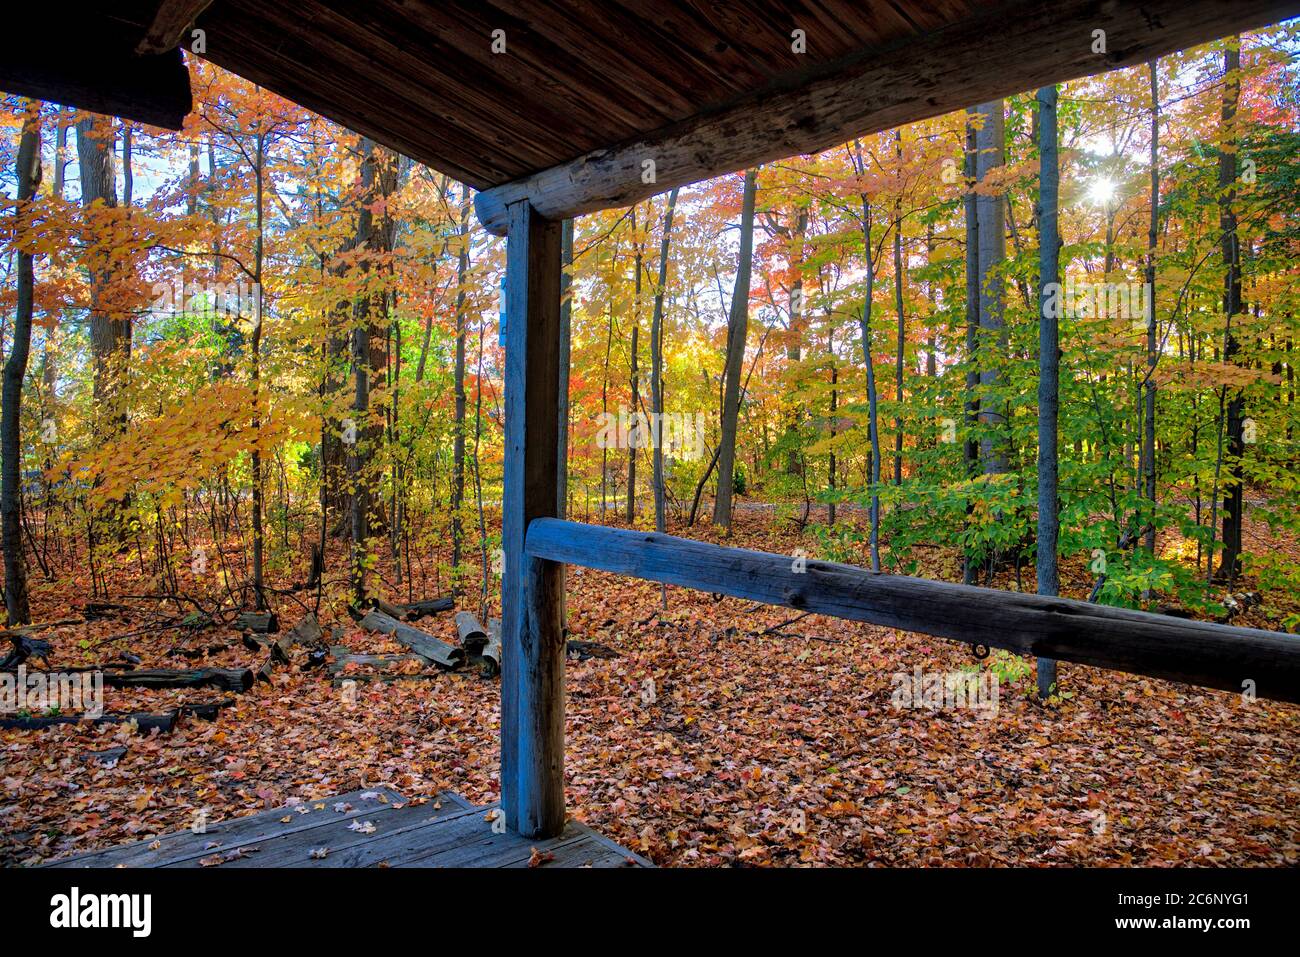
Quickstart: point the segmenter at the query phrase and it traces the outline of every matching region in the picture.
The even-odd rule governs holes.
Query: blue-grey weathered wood
[[[532,520],[557,515],[557,500],[561,250],[561,223],[541,218],[526,202],[511,205],[507,246],[502,608],[501,802],[507,825],[527,837],[546,837],[560,833],[565,821],[563,783],[564,647],[561,622],[562,568],[554,562],[524,556],[524,532]]]
[[[463,664],[465,656],[463,649],[451,645],[421,630],[397,620],[376,609],[372,609],[362,618],[360,625],[368,630],[388,635],[430,662],[449,669],[454,669]]]
[[[544,518],[529,525],[526,546],[530,556],[956,640],[1060,660],[1300,703],[1300,638],[1279,633],[1190,620],[1063,599],[870,572],[853,566],[715,545],[662,534],[601,527]]]
[[[529,838],[495,826],[495,807],[472,805],[454,793],[444,792],[431,799],[409,800],[383,787],[302,803],[216,823],[197,834],[189,830],[161,835],[134,843],[49,862],[44,867],[81,868],[188,868],[217,866],[223,868],[309,867],[314,868],[394,867],[520,867],[533,865],[534,850],[542,855],[538,867],[654,867],[651,862],[576,821],[568,821],[554,837]]]

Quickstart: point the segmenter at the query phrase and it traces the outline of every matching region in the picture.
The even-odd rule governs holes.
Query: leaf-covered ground
[[[795,613],[672,588],[663,613],[658,585],[572,569],[568,580],[571,636],[604,644],[621,655],[568,663],[567,794],[571,813],[662,865],[1296,865],[1300,854],[1300,801],[1295,750],[1300,708],[1062,663],[1060,700],[1037,702],[1028,666],[1020,679],[1007,659],[996,717],[969,710],[894,709],[890,700],[896,672],[955,671],[977,665],[965,645],[812,615],[778,628]],[[468,672],[358,687],[355,704],[318,672],[299,672],[300,657],[212,721],[184,720],[170,736],[142,737],[120,728],[68,726],[40,731],[0,731],[0,864],[25,864],[186,828],[204,807],[210,822],[282,805],[288,798],[325,796],[384,783],[413,796],[447,789],[484,804],[497,798],[498,681]],[[94,644],[142,626],[130,617],[52,629],[55,667],[89,663],[129,649],[153,667],[261,665],[230,629],[208,629],[182,643],[192,648],[230,642],[207,660],[166,656],[179,640],[176,630]],[[733,543],[788,553],[812,546],[767,514],[741,513]],[[37,583],[34,616],[38,622],[75,615],[87,597],[84,582]],[[107,710],[157,709],[221,696],[212,690],[108,691]],[[326,631],[357,651],[402,651],[339,616],[323,615]],[[126,581],[131,565],[124,559],[113,580],[125,594],[143,593],[151,583]],[[449,641],[456,637],[450,613],[418,623]],[[127,753],[111,768],[87,756],[123,745]],[[1070,594],[1087,591],[1086,570],[1071,567]],[[134,608],[158,611],[159,602],[119,599]],[[279,609],[287,629],[299,613],[288,603]],[[438,589],[422,580],[414,594],[432,596]],[[1293,542],[1274,545],[1294,556]]]

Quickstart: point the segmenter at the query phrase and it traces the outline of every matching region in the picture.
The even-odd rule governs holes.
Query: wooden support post
[[[526,557],[524,546],[527,527],[534,519],[557,515],[557,499],[561,248],[561,223],[540,217],[527,201],[510,205],[506,273],[505,450],[504,454],[502,611],[501,800],[507,826],[530,838],[558,835],[565,823],[563,783],[564,721],[564,648],[560,615],[563,585],[562,566],[554,561]]]

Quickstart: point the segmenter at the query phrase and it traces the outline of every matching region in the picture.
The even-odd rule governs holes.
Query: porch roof
[[[505,204],[527,197],[544,217],[558,218],[628,203],[671,187],[778,158],[820,150],[848,139],[1038,86],[1131,65],[1201,42],[1275,22],[1300,12],[1300,0],[704,0],[202,0],[124,0],[60,5],[61,27],[51,35],[48,12],[26,8],[0,45],[0,88],[176,128],[190,108],[188,84],[177,47],[191,48],[193,27],[204,30],[205,58],[480,190],[479,215],[494,232],[505,229]],[[46,21],[46,30],[23,29],[22,18]]]

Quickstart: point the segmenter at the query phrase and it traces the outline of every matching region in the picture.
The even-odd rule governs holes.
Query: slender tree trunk
[[[894,485],[901,486],[902,474],[903,427],[902,411],[904,376],[905,324],[903,284],[901,166],[902,158],[901,129],[895,129],[896,160],[900,166],[898,181],[899,194],[895,201],[893,251],[895,305],[897,316],[897,328],[895,358],[895,416]]]
[[[929,332],[926,342],[926,375],[930,378],[937,378],[938,374],[937,365],[937,337],[934,326],[933,291],[932,282],[926,281],[924,289],[924,295],[927,306]],[[926,243],[927,267],[934,263],[934,228],[932,223],[926,223]]]
[[[1007,337],[1003,315],[1004,282],[999,270],[1005,258],[1005,240],[1004,199],[999,195],[977,195],[976,202],[978,223],[980,326],[980,375],[981,395],[979,417],[985,429],[981,439],[981,458],[984,475],[1000,474],[1008,471],[1005,442],[1005,417],[1001,411],[1005,403],[999,393],[1002,385],[1001,362],[1006,353]],[[976,135],[977,146],[976,171],[980,183],[986,182],[990,174],[1004,165],[1004,104],[1001,99],[977,107],[983,121]]]
[[[134,181],[133,152],[133,127],[130,122],[123,120],[121,124],[122,130],[123,201],[123,206],[128,207],[133,206]]]
[[[872,570],[878,573],[881,569],[879,545],[880,529],[880,505],[879,492],[881,469],[881,447],[878,423],[878,395],[872,351],[871,323],[875,275],[875,259],[871,244],[872,213],[868,195],[864,192],[860,195],[862,207],[861,225],[864,247],[865,270],[863,306],[860,318],[860,336],[865,368],[868,396],[868,427],[870,450],[869,476],[870,494],[870,517],[869,546]],[[859,141],[854,140],[855,153],[850,153],[859,176],[866,174]]]
[[[560,339],[558,433],[559,453],[557,471],[557,514],[561,519],[567,516],[569,465],[569,417],[570,405],[569,394],[571,351],[572,307],[572,282],[574,223],[573,219],[567,219],[562,223],[561,252],[562,262],[561,285]]]
[[[90,267],[90,302],[89,317],[93,370],[93,387],[95,433],[97,441],[102,442],[119,433],[125,425],[125,412],[120,403],[120,383],[126,372],[130,357],[131,331],[129,319],[114,317],[107,312],[103,302],[110,278],[108,269]],[[117,206],[114,171],[113,126],[108,118],[88,116],[77,124],[77,144],[83,207],[89,210],[97,202],[107,207]]]
[[[37,192],[41,175],[40,156],[41,119],[39,102],[28,101],[14,167],[17,189],[16,225],[14,238],[17,248],[17,297],[12,347],[4,364],[2,408],[0,415],[0,460],[3,464],[0,479],[0,529],[2,533],[7,619],[10,627],[30,622],[27,570],[22,540],[21,517],[21,413],[22,393],[30,347],[34,292],[34,256],[23,248],[28,239],[25,228],[31,216],[30,205]]]
[[[1159,219],[1159,122],[1158,59],[1149,62],[1150,103],[1150,211],[1147,240],[1147,260],[1145,277],[1147,313],[1146,343],[1147,353],[1147,365],[1144,383],[1144,425],[1142,462],[1144,481],[1144,492],[1150,510],[1144,544],[1147,551],[1154,556],[1156,541],[1156,506],[1157,502],[1156,479],[1156,380],[1158,325],[1156,310],[1156,255]]]
[[[1236,157],[1238,137],[1236,129],[1236,118],[1240,88],[1240,68],[1239,37],[1233,37],[1224,53],[1225,81],[1221,114],[1221,133],[1223,145],[1219,152],[1219,169],[1221,250],[1225,265],[1224,295],[1225,327],[1224,362],[1234,364],[1240,351],[1240,344],[1233,326],[1233,318],[1242,311],[1242,285],[1239,241],[1235,208]],[[1244,452],[1244,396],[1240,387],[1233,389],[1226,406],[1226,417],[1228,478],[1224,481],[1222,551],[1218,573],[1231,586],[1241,573],[1244,497],[1244,473],[1242,459]]]
[[[566,519],[568,511],[570,383],[572,315],[572,286],[574,219],[568,218],[563,221],[561,235],[561,272],[560,289],[561,293],[557,425],[557,517]],[[560,615],[562,631],[567,634],[567,593],[562,580],[567,574],[565,566],[561,566]]]
[[[973,187],[977,179],[977,146],[974,120],[977,110],[971,108],[966,111],[966,144],[964,162],[966,189],[964,200],[965,232],[966,322],[965,336],[966,360],[963,455],[968,479],[976,477],[979,466],[978,416],[979,412],[979,335],[980,321],[979,224],[976,194]],[[963,557],[963,583],[973,584],[976,556],[968,551]],[[971,507],[968,502],[968,515]]]
[[[790,304],[790,323],[787,341],[787,359],[792,367],[802,360],[803,325],[806,306],[805,301],[803,271],[804,249],[808,220],[807,208],[800,208],[797,213],[794,231],[791,242],[790,257],[795,273],[791,283]],[[786,473],[793,476],[799,472],[801,458],[797,446],[797,432],[802,416],[800,407],[796,404],[791,411],[791,417],[786,430],[787,452]]]
[[[836,487],[836,478],[837,464],[834,443],[837,434],[838,384],[838,371],[832,351],[830,370],[831,378],[830,403],[830,437],[832,441],[828,459],[828,488],[831,494],[827,510],[827,522],[829,526],[834,526],[836,519],[836,504],[834,498]]]
[[[653,449],[653,476],[656,532],[666,532],[665,481],[663,454],[663,424],[664,406],[663,367],[663,330],[664,306],[673,219],[679,190],[675,188],[670,193],[664,215],[659,260],[658,275],[653,306],[651,330],[651,405],[655,424],[651,432],[655,439]]]
[[[1059,594],[1058,549],[1059,525],[1058,459],[1058,434],[1060,350],[1057,311],[1048,304],[1051,300],[1061,301],[1048,287],[1059,285],[1059,170],[1057,128],[1057,88],[1048,85],[1037,92],[1040,171],[1039,226],[1039,364],[1038,387],[1038,467],[1037,594],[1055,596]],[[1053,693],[1056,682],[1056,661],[1040,657],[1037,663],[1038,692],[1045,699]]]
[[[262,334],[263,306],[261,291],[264,256],[264,199],[266,134],[259,129],[255,139],[255,176],[256,228],[254,243],[254,286],[255,312],[250,347],[252,390],[252,424],[253,446],[251,454],[252,491],[253,571],[253,588],[257,609],[267,608],[264,584],[263,470],[259,441],[261,425],[260,364],[260,347]]]
[[[463,555],[463,525],[462,516],[465,484],[466,374],[466,302],[468,275],[470,263],[469,233],[470,200],[469,187],[465,186],[463,190],[458,233],[460,244],[457,260],[456,333],[454,371],[454,426],[451,503],[452,519],[452,573],[454,590],[459,593]],[[418,375],[423,375],[424,358],[422,354]]]
[[[636,238],[636,208],[632,207],[631,222],[634,246],[634,294],[630,352],[631,425],[628,435],[628,461],[626,497],[626,520],[630,526],[634,522],[636,511],[636,489],[637,485],[636,466],[640,446],[647,440],[640,425],[643,420],[640,408],[639,379],[639,312],[641,299],[643,258],[642,245]]]
[[[726,355],[725,388],[722,410],[717,492],[713,517],[714,523],[730,530],[733,504],[735,453],[741,386],[741,374],[747,335],[749,295],[752,266],[753,236],[757,169],[749,169],[745,175],[742,204],[740,245],[737,272],[729,316]]]

